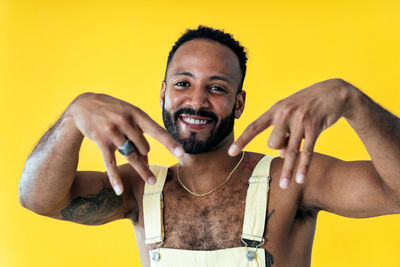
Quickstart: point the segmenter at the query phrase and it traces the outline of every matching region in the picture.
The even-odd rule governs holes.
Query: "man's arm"
[[[303,206],[315,206],[349,216],[371,216],[390,213],[398,213],[400,204],[400,119],[382,108],[353,86],[340,79],[334,79],[312,85],[278,102],[249,126],[235,142],[229,151],[230,155],[236,155],[255,136],[270,126],[275,126],[267,142],[271,148],[281,149],[284,159],[281,175],[280,184],[282,188],[287,188],[295,173],[297,183],[304,183]],[[371,157],[372,161],[368,162],[345,162],[320,155],[314,158],[313,147],[320,133],[335,123],[340,117],[344,117],[360,137]],[[373,211],[366,210],[373,207],[377,208]],[[304,138],[303,149],[299,151]],[[308,170],[310,175],[306,177]]]
[[[312,208],[318,210],[323,210],[343,216],[354,218],[364,218],[390,214],[395,214],[400,213],[400,202],[398,197],[389,188],[386,180],[381,177],[371,161],[344,161],[325,155],[314,153],[309,172],[304,184],[297,186],[302,186],[303,190],[299,204],[301,207]]]
[[[377,173],[383,180],[388,189],[396,198],[400,200],[400,119],[378,105],[358,89],[354,99],[351,103],[352,107],[344,117],[360,138],[367,150],[371,158],[374,167]]]
[[[358,135],[368,151],[372,161],[354,161],[348,162],[316,154],[313,158],[310,169],[310,175],[306,183],[302,201],[305,206],[314,206],[341,215],[349,217],[369,217],[387,214],[400,213],[400,119],[381,107],[357,89],[349,102],[351,107],[344,117]],[[348,83],[343,86],[350,86]]]
[[[27,159],[21,178],[19,185],[19,195],[20,203],[25,207],[41,214],[45,214],[50,210],[69,201],[70,197],[70,190],[76,174],[76,169],[78,164],[79,152],[84,137],[81,133],[74,125],[73,119],[69,114],[67,110],[55,124],[43,136]]]
[[[143,132],[153,136],[172,152],[180,148],[176,141],[160,126],[153,121],[141,110],[125,102],[106,95],[84,94],[74,100],[54,126],[44,135],[28,158],[20,180],[19,191],[20,202],[25,207],[43,215],[88,224],[100,224],[126,216],[137,207],[132,192],[133,177],[141,177],[144,181],[153,175],[148,167],[147,162],[148,144],[144,137]],[[84,136],[93,140],[100,147],[108,173],[94,172],[76,172],[80,147]],[[120,167],[116,167],[115,154],[116,148],[125,142],[127,138],[133,141],[137,149],[126,157],[129,163]],[[116,188],[117,195],[111,191]]]

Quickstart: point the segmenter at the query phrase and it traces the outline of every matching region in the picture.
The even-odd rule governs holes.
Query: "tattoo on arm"
[[[104,186],[102,190],[97,194],[90,194],[86,196],[82,197],[78,197],[71,201],[69,205],[60,212],[63,216],[63,220],[71,221],[87,225],[97,225],[108,222],[111,219],[118,213],[122,204],[122,198],[116,195],[111,187]]]

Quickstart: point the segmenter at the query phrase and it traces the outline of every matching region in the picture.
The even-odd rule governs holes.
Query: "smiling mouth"
[[[208,125],[213,121],[209,118],[205,117],[192,115],[186,114],[181,114],[180,116],[179,114],[179,119],[187,126],[190,128],[196,129],[200,129],[204,128]]]

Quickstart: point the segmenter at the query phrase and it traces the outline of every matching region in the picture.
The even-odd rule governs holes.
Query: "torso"
[[[254,168],[263,155],[247,152],[247,155],[229,182],[211,194],[203,197],[196,197],[184,190],[177,180],[176,173],[176,166],[170,167],[168,173],[163,192],[164,196],[164,221],[165,239],[162,247],[192,250],[212,250],[242,246],[240,239],[242,231],[246,195],[248,186],[248,180]],[[274,262],[273,266],[310,266],[311,251],[316,222],[317,212],[310,209],[299,208],[298,204],[302,191],[301,185],[294,185],[285,190],[280,189],[278,181],[282,163],[281,159],[275,158],[271,166],[271,180],[267,211],[267,221],[264,233],[265,243],[262,247],[272,256]],[[157,246],[144,246],[144,230],[142,209],[139,208],[138,220],[133,222],[141,258],[142,266],[150,266],[149,249]],[[135,192],[139,207],[142,207],[142,197],[144,185]]]

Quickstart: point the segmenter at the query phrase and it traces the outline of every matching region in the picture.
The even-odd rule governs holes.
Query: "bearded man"
[[[233,121],[240,118],[245,106],[246,93],[242,88],[246,70],[246,55],[242,46],[228,33],[201,26],[194,30],[189,30],[177,41],[169,54],[165,76],[161,88],[160,101],[165,129],[160,126],[136,106],[108,95],[88,93],[78,96],[68,107],[56,124],[44,135],[27,160],[20,183],[20,201],[23,206],[41,215],[88,225],[98,225],[127,217],[133,223],[143,266],[310,266],[311,252],[318,211],[323,210],[352,218],[363,218],[400,212],[400,120],[377,104],[355,87],[339,78],[314,84],[278,102],[247,127],[240,137],[234,142]],[[332,125],[341,117],[345,118],[362,140],[372,160],[347,162],[325,155],[314,153],[313,148],[319,134]],[[93,140],[101,150],[107,172],[77,171],[79,149],[84,137]],[[178,164],[168,167],[148,165],[147,156],[150,147],[142,133],[146,133],[159,141],[179,160]],[[271,157],[242,150],[250,140],[270,126],[275,126],[268,140],[269,147],[281,150],[281,157]],[[116,166],[115,153],[117,149],[125,156],[129,163]]]

